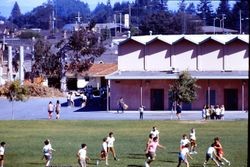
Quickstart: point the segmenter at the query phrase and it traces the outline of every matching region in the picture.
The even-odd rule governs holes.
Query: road
[[[47,106],[50,100],[55,104],[56,100],[60,100],[62,105],[60,117],[61,120],[139,120],[139,111],[126,111],[122,114],[118,113],[115,111],[84,111],[79,107],[68,107],[66,104],[66,98],[31,98],[24,102],[13,102],[13,113],[12,110],[12,102],[10,102],[1,96],[0,101],[0,120],[47,120],[48,118]],[[144,111],[144,120],[176,120],[176,115],[170,111]],[[248,120],[248,112],[240,111],[225,111],[225,121],[232,120]],[[181,116],[182,116],[181,120],[201,120],[201,111],[183,111]],[[55,119],[55,112],[52,118]]]

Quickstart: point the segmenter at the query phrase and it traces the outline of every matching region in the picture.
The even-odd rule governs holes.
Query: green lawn
[[[144,151],[146,141],[152,126],[157,126],[160,132],[160,143],[166,147],[166,150],[158,149],[156,161],[153,162],[151,166],[156,167],[177,167],[177,153],[181,137],[183,133],[189,134],[191,127],[195,128],[198,146],[197,150],[198,154],[193,156],[194,160],[190,160],[190,167],[200,167],[204,161],[206,149],[212,143],[215,136],[221,137],[221,142],[224,148],[225,157],[231,161],[231,167],[247,167],[247,135],[248,121],[211,121],[206,122],[196,121],[63,121],[0,121],[0,141],[4,141],[7,143],[6,150],[6,156],[5,167],[39,167],[44,166],[44,160],[41,161],[43,142],[46,138],[50,138],[53,148],[57,150],[53,155],[52,165],[59,166],[77,166],[76,153],[79,148],[81,143],[86,143],[88,146],[88,154],[91,159],[89,166],[94,166],[99,154],[102,140],[110,131],[113,131],[116,139],[115,146],[120,161],[115,161],[109,157],[109,166],[114,167],[143,167],[145,158]],[[103,161],[99,166],[105,166]],[[211,167],[216,165],[209,162]]]

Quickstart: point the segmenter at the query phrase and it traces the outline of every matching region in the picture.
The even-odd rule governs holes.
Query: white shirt
[[[103,149],[106,153],[107,151],[107,145],[108,147],[107,142],[103,142],[102,145],[102,151]]]
[[[189,139],[181,139],[180,144],[181,146],[185,146],[186,144],[190,143]]]
[[[215,111],[216,115],[220,115],[221,113],[221,109],[220,108],[216,108]]]
[[[215,148],[210,146],[207,151],[207,154],[213,154],[214,151],[215,153]]]
[[[114,145],[115,138],[113,136],[111,137],[108,136],[107,139],[108,144],[106,145],[109,147],[113,147]]]
[[[181,153],[182,156],[185,156],[188,152],[189,154],[189,149],[186,147],[182,149],[180,153]]]
[[[196,140],[195,131],[194,131],[190,133],[190,139],[195,140]]]
[[[79,150],[78,153],[80,160],[85,160],[86,159],[86,155],[87,153],[86,149],[83,148]]]
[[[49,156],[51,155],[51,151],[52,149],[50,144],[47,145],[46,144],[43,148],[43,151],[44,155]]]
[[[0,146],[0,155],[4,155],[5,149],[4,147]]]
[[[152,134],[153,139],[155,137],[159,137],[159,133],[160,133],[157,129],[155,130],[151,130],[150,134]]]

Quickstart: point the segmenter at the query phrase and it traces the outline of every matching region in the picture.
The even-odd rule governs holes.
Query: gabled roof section
[[[143,45],[147,45],[157,40],[159,40],[171,45],[173,45],[177,43],[182,40],[187,40],[197,45],[199,45],[209,40],[212,40],[221,44],[225,45],[237,39],[238,39],[246,43],[249,43],[249,35],[244,35],[224,34],[212,34],[214,35],[202,34],[204,35],[198,34],[200,35],[194,34],[196,35],[157,35],[137,36],[133,36],[124,40],[120,42],[119,41],[119,45],[125,44],[127,42],[131,40],[132,40],[139,43]]]

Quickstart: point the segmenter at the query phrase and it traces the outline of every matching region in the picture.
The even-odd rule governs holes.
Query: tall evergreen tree
[[[212,3],[211,5],[211,0],[200,0],[200,2],[197,6],[197,14],[203,21],[205,26],[206,25],[213,25],[213,20],[214,16],[212,8],[213,8]]]
[[[21,17],[21,12],[19,6],[17,2],[16,1],[11,12],[11,16],[10,17],[11,19],[15,19],[19,17],[20,15]]]

